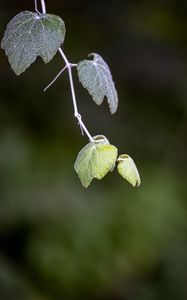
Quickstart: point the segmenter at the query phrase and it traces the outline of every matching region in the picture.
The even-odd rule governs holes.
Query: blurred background
[[[92,135],[103,134],[118,148],[120,154],[127,153],[134,158],[141,174],[142,184],[140,188],[134,189],[115,172],[107,175],[101,182],[95,179],[87,190],[82,187],[73,167],[78,152],[87,142],[87,138],[82,136],[74,118],[68,78],[66,73],[44,94],[43,89],[64,65],[61,57],[57,54],[54,60],[45,66],[40,59],[18,78],[12,71],[3,50],[0,51],[0,261],[0,300],[68,300],[72,299],[107,300],[154,300],[158,299],[183,300],[187,299],[187,190],[186,186],[187,166],[187,0],[114,0],[75,1],[71,0],[46,1],[48,12],[60,15],[66,23],[67,32],[64,47],[67,57],[74,63],[86,58],[88,53],[96,52],[103,56],[110,66],[119,96],[119,109],[115,115],[111,116],[106,102],[100,107],[96,106],[87,92],[79,84],[75,69],[74,74],[77,98],[80,112]],[[0,33],[2,38],[7,22],[19,12],[25,10],[33,10],[33,0],[25,1],[1,0],[0,13]]]

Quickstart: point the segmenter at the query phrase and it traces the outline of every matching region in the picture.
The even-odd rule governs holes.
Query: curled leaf
[[[74,167],[81,181],[82,185],[86,188],[88,187],[93,179],[94,178],[101,180],[110,170],[114,168],[116,162],[118,150],[115,146],[109,144],[109,141],[103,136],[98,136],[94,137],[94,142],[91,142],[86,145],[79,153],[76,160]]]
[[[104,98],[106,95],[109,106],[111,114],[113,114],[116,112],[118,104],[118,97],[109,67],[100,55],[94,53],[89,55],[89,56],[93,56],[93,60],[84,60],[78,63],[77,67],[79,79],[84,88],[86,88],[93,99],[97,105],[103,104],[102,103]]]
[[[118,163],[117,167],[119,174],[131,184],[135,187],[136,187],[140,186],[141,182],[140,176],[137,168],[133,160],[129,155],[125,154],[118,156]]]

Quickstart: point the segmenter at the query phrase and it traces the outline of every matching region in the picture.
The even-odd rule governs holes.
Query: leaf
[[[109,67],[99,54],[92,53],[94,54],[89,54],[89,56],[93,56],[93,60],[84,60],[78,63],[77,67],[79,79],[84,88],[86,88],[93,99],[97,105],[103,104],[102,103],[104,98],[106,95],[109,106],[111,114],[113,114],[116,112],[118,104],[118,97]]]
[[[47,63],[52,60],[52,59],[63,42],[65,37],[65,25],[62,19],[56,15],[46,14],[38,14],[33,12],[27,11],[23,11],[15,16],[8,24],[2,41],[1,46],[4,49],[12,68],[17,75],[19,75],[27,69],[36,59],[39,55],[43,59],[44,63]]]
[[[140,186],[141,182],[140,176],[137,168],[133,160],[129,155],[125,154],[121,155],[120,155],[117,161],[118,161],[118,165],[117,167],[119,174],[131,184],[135,187],[136,187]]]
[[[91,142],[86,145],[79,153],[76,160],[74,167],[81,181],[82,185],[86,188],[88,187],[93,179],[94,178],[101,180],[110,170],[114,168],[116,162],[118,149],[114,146],[109,144],[108,140],[103,136],[97,136],[95,137],[94,138],[94,142]]]

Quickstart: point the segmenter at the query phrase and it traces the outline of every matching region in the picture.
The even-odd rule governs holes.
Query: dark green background
[[[106,102],[100,107],[96,106],[87,92],[80,86],[74,69],[75,84],[78,103],[83,119],[93,135],[98,134],[105,134],[112,144],[116,145],[121,153],[127,153],[135,159],[141,174],[142,184],[140,188],[134,189],[119,176],[116,171],[106,176],[101,182],[94,180],[87,190],[82,187],[73,167],[78,152],[87,142],[87,138],[82,136],[74,116],[67,74],[63,75],[45,94],[43,89],[63,66],[63,62],[58,54],[49,65],[44,65],[40,59],[18,78],[12,71],[3,51],[0,52],[0,249],[0,300],[68,300],[72,299],[107,300],[187,300],[187,191],[186,187],[187,167],[187,27],[187,2],[174,0],[137,1],[133,0],[99,1],[47,0],[48,13],[56,13],[62,17],[66,24],[67,33],[64,46],[64,50],[69,59],[75,63],[86,58],[88,53],[96,52],[102,55],[110,66],[119,96],[119,109],[115,115],[111,116]],[[0,33],[2,37],[7,23],[14,15],[23,10],[33,10],[33,1],[24,1],[2,0],[0,4]]]

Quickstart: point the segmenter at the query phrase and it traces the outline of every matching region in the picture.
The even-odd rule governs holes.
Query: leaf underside
[[[93,178],[100,180],[112,169],[114,168],[116,162],[117,156],[117,148],[114,146],[109,144],[108,140],[103,141],[95,143],[91,142],[84,147],[79,153],[76,160],[74,167],[81,181],[82,185],[86,188],[89,186]]]
[[[94,53],[89,55],[89,56],[93,56],[93,60],[84,60],[78,63],[77,67],[79,79],[84,88],[86,88],[93,99],[97,105],[101,105],[106,95],[109,106],[111,114],[113,114],[116,112],[118,105],[118,97],[109,67],[100,55]]]
[[[133,160],[129,155],[125,154],[121,155],[120,155],[118,159],[119,162],[117,166],[118,171],[121,176],[125,179],[132,185],[135,187],[136,187],[140,186],[141,182],[140,176],[137,168]]]
[[[65,37],[65,25],[62,19],[56,15],[46,14],[38,14],[34,12],[27,11],[23,11],[15,16],[8,24],[3,38],[0,46],[4,49],[12,68],[17,75],[19,75],[27,69],[36,59],[39,55],[43,59],[44,63],[50,62],[63,42]]]

